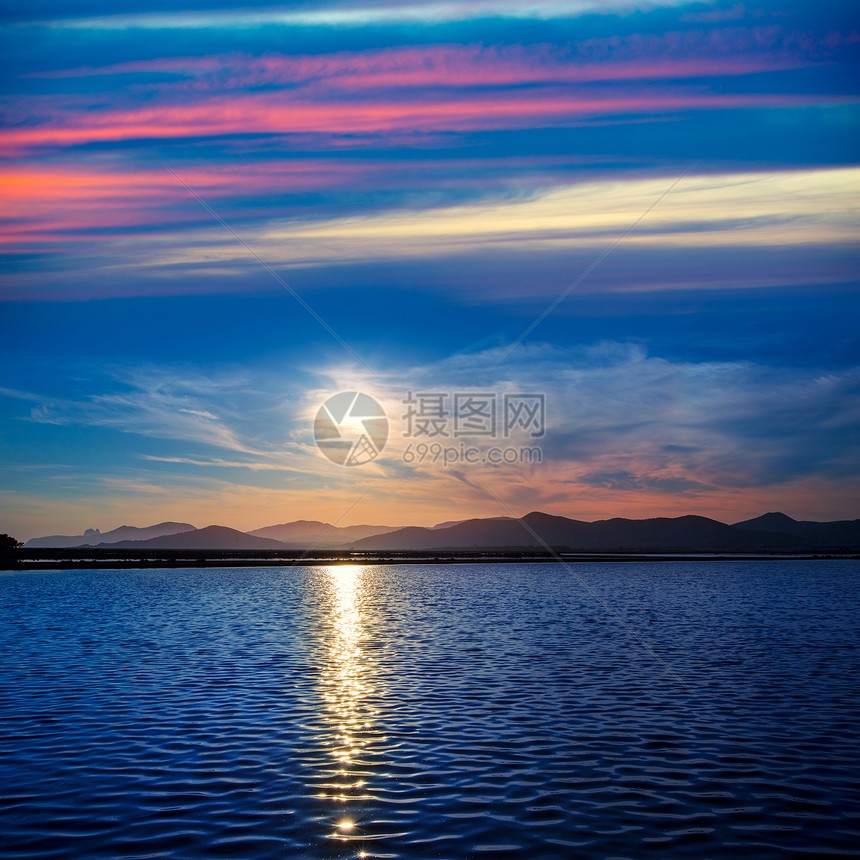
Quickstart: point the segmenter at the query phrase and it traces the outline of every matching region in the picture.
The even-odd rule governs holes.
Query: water
[[[576,565],[486,565],[43,572],[0,574],[0,853],[3,857],[380,858],[802,857],[855,856],[860,842],[860,614],[860,563],[787,561]]]

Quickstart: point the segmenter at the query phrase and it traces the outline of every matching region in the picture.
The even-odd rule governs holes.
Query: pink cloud
[[[562,123],[590,115],[659,113],[689,108],[713,108],[798,103],[786,95],[761,95],[708,94],[707,80],[799,67],[822,60],[829,49],[800,34],[785,33],[777,26],[747,29],[741,27],[593,39],[561,47],[543,44],[524,46],[440,45],[302,56],[225,54],[212,56],[158,59],[38,74],[43,77],[144,75],[144,79],[99,92],[97,105],[90,95],[54,94],[10,100],[4,112],[8,130],[0,139],[0,152],[10,155],[31,147],[134,139],[191,137],[247,133],[405,134],[522,127],[525,123]],[[591,83],[628,83],[615,93],[591,89]],[[697,80],[696,88],[669,88],[674,82]],[[153,106],[142,110],[129,106],[143,102]],[[655,81],[669,89],[655,90]]]
[[[186,105],[158,106],[141,110],[65,111],[48,123],[8,129],[0,138],[0,152],[11,156],[33,146],[78,144],[139,139],[163,139],[252,134],[370,134],[481,130],[559,125],[588,116],[636,114],[662,114],[679,110],[798,105],[844,102],[844,98],[777,94],[711,94],[694,90],[656,91],[652,88],[636,92],[628,88],[622,91],[572,95],[556,90],[531,90],[527,93],[436,95],[423,100],[327,101],[300,100],[284,93],[222,97]]]
[[[834,47],[827,41],[818,43],[806,34],[785,33],[778,25],[748,29],[742,27],[590,39],[564,47],[544,44],[496,46],[450,44],[304,56],[227,54],[203,57],[166,58],[40,73],[33,77],[50,78],[142,74],[177,75],[186,80],[165,82],[164,89],[218,89],[277,84],[323,84],[327,87],[357,89],[380,87],[512,85],[519,83],[658,79],[697,76],[731,76],[807,65]]]
[[[104,239],[98,231],[109,229],[115,238],[119,228],[188,223],[200,219],[202,211],[199,205],[165,168],[157,165],[150,169],[130,170],[100,170],[72,166],[45,168],[0,169],[0,245],[36,244],[44,248],[46,242],[60,242],[72,239]],[[358,180],[373,169],[367,165],[331,160],[308,160],[289,162],[254,162],[244,165],[222,165],[177,167],[177,172],[186,183],[207,200],[234,199],[263,192],[284,194],[335,187]]]

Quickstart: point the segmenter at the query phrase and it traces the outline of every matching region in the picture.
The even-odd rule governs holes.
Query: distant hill
[[[533,511],[521,519],[474,519],[441,529],[408,528],[356,541],[351,548],[357,550],[412,550],[538,547],[545,543],[550,546],[583,551],[646,550],[659,551],[667,550],[742,551],[791,548],[797,543],[791,536],[767,532],[752,532],[699,516],[634,520],[618,518],[590,523]]]
[[[455,520],[453,521],[448,521],[436,524],[429,528],[432,530],[436,530],[448,528],[468,521],[466,520]],[[493,518],[480,518],[486,520],[512,520],[515,518],[509,517],[497,517]]]
[[[294,522],[265,527],[247,532],[251,535],[277,540],[286,544],[306,546],[320,541],[320,546],[337,548],[348,545],[354,541],[379,534],[383,534],[394,531],[396,527],[365,525],[360,525],[345,527],[336,527],[324,522],[299,520]]]
[[[82,535],[72,536],[56,535],[34,538],[26,542],[25,547],[42,548],[66,548],[91,545],[101,542],[111,543],[121,541],[146,540],[174,534],[196,530],[193,525],[187,523],[165,522],[153,526],[141,528],[129,526],[122,526],[102,534],[98,529],[89,529]]]
[[[97,547],[109,549],[146,549],[237,550],[250,550],[285,549],[284,544],[276,540],[251,535],[228,527],[212,525],[204,528],[145,540],[130,540],[113,543],[99,543]]]
[[[791,536],[812,547],[831,548],[848,548],[860,546],[860,520],[851,520],[824,522],[808,521],[797,521],[780,512],[771,512],[756,518],[734,524],[735,528],[759,532],[775,532]]]
[[[735,527],[753,531],[762,531],[795,535],[799,534],[798,526],[801,525],[789,516],[779,512],[771,512],[749,520],[733,524]]]
[[[369,549],[383,549],[410,550],[487,547],[496,546],[527,546],[534,545],[534,540],[516,519],[487,518],[466,520],[451,526],[430,528],[420,527],[409,527],[357,541],[352,544],[352,549],[358,550]]]

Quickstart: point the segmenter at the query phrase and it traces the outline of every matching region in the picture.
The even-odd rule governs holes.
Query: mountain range
[[[293,545],[303,548],[318,541],[323,541],[327,547],[337,548],[347,546],[354,541],[379,534],[395,531],[398,527],[363,525],[337,527],[323,522],[300,520],[300,521],[270,526],[248,532],[249,535],[273,539],[288,545]]]
[[[24,545],[29,548],[68,548],[93,545],[101,543],[111,544],[123,541],[140,541],[195,530],[193,525],[187,523],[165,522],[159,524],[143,528],[128,526],[122,526],[102,534],[98,529],[88,529],[81,535],[72,536],[60,535],[54,535],[30,539]]]
[[[797,521],[786,515],[774,512],[730,525],[701,516],[662,517],[640,520],[620,518],[587,522],[535,511],[519,519],[510,517],[482,518],[441,523],[431,527],[397,527],[362,525],[339,528],[323,522],[302,520],[243,532],[217,524],[198,529],[186,523],[163,523],[145,528],[123,526],[103,534],[93,528],[78,536],[50,536],[32,539],[24,546],[36,548],[100,547],[109,549],[196,550],[273,550],[317,548],[362,551],[414,551],[496,549],[536,549],[544,546],[573,551],[600,552],[625,551],[680,551],[839,550],[860,549],[860,520],[825,522]]]
[[[509,548],[537,548],[542,546],[579,551],[743,551],[846,546],[860,546],[860,520],[830,528],[831,523],[812,524],[821,528],[812,528],[799,522],[797,531],[770,531],[756,520],[734,525],[728,525],[705,517],[690,515],[673,518],[655,518],[643,520],[616,518],[590,523],[533,511],[521,519],[472,519],[440,530],[413,527],[356,541],[351,548],[355,550],[401,550]],[[783,515],[777,515],[791,522],[796,522]]]
[[[279,541],[249,534],[224,526],[211,525],[206,527],[145,540],[128,540],[111,544],[99,543],[99,547],[114,549],[217,550],[277,550],[284,549],[285,545]]]

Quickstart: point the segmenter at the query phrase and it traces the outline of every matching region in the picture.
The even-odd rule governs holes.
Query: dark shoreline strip
[[[0,557],[0,571],[23,571],[87,569],[98,570],[125,569],[222,567],[226,568],[352,565],[431,564],[583,563],[632,562],[644,563],[663,562],[728,562],[860,559],[857,552],[779,553],[710,553],[706,551],[666,552],[610,552],[582,553],[563,551],[556,557],[548,553],[467,551],[463,552],[343,553],[334,552],[318,553],[313,557],[297,558],[291,553],[243,553],[189,551],[170,553],[161,552],[107,555],[91,551],[40,550],[36,552]]]

